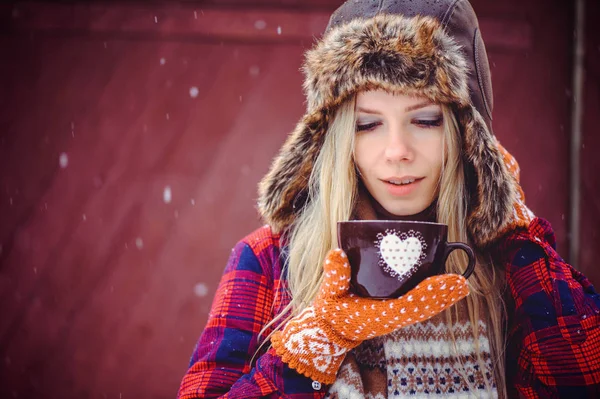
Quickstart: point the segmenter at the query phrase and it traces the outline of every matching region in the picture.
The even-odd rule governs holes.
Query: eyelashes
[[[417,120],[413,121],[414,124],[419,126],[430,127],[438,127],[442,125],[443,121],[443,117],[438,117],[437,119],[431,120],[427,119],[421,120]]]
[[[415,119],[411,121],[411,124],[425,129],[435,127],[440,127],[443,122],[443,115],[435,119]],[[369,131],[373,130],[378,126],[382,124],[381,122],[370,122],[372,123],[360,124],[356,123],[356,132]]]
[[[373,129],[382,124],[379,122],[371,122],[373,123],[363,124],[357,124],[356,127],[356,132],[365,131],[373,130]]]

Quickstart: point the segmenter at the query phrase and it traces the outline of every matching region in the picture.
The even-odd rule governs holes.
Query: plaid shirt
[[[555,241],[551,226],[545,221],[536,217],[527,229],[517,229],[504,238],[496,248],[497,258],[506,265],[509,323],[507,357],[507,381],[509,397],[534,398],[566,397],[570,398],[600,397],[600,297],[586,278],[563,261],[554,249]],[[289,301],[282,272],[282,260],[279,237],[272,235],[268,227],[263,227],[243,239],[233,250],[217,291],[206,326],[195,348],[189,368],[182,381],[178,395],[179,399],[200,398],[324,398],[328,387],[322,386],[288,368],[272,350],[263,351],[251,366],[251,359],[258,346],[258,333]]]
[[[517,230],[504,239],[498,250],[504,256],[509,294],[509,323],[507,357],[507,384],[510,397],[539,398],[600,398],[600,298],[587,278],[567,264],[555,251],[555,236],[548,221],[536,217],[526,229]]]

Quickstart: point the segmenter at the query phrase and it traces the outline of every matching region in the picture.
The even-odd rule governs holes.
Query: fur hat
[[[468,229],[471,240],[479,247],[487,246],[514,222],[513,207],[519,189],[518,182],[508,170],[491,128],[492,94],[489,65],[475,14],[467,0],[379,0],[349,0],[333,13],[324,37],[306,55],[303,71],[305,75],[304,89],[307,97],[307,111],[287,139],[259,186],[258,208],[263,218],[276,231],[282,231],[291,225],[306,203],[308,196],[308,183],[314,163],[322,146],[329,123],[338,106],[359,91],[381,89],[394,93],[418,94],[438,103],[452,104],[461,128],[463,147],[462,151],[469,195],[468,204]]]

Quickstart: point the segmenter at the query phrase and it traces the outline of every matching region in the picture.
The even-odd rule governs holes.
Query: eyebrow
[[[406,107],[404,112],[408,112],[426,107],[431,105],[435,105],[436,104],[430,101],[426,101],[421,103]]]
[[[409,106],[405,108],[405,112],[408,112],[423,108],[431,105],[435,105],[436,104],[430,101],[425,101],[427,102],[424,102]],[[380,112],[376,110],[372,110],[359,106],[355,109],[359,112],[370,114],[380,114]]]

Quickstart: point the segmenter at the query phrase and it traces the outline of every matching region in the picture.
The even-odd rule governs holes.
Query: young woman
[[[308,110],[289,137],[259,187],[259,209],[267,224],[236,244],[217,291],[206,328],[200,338],[179,391],[179,398],[335,397],[376,398],[415,396],[484,397],[600,397],[600,299],[587,279],[563,261],[555,251],[553,231],[547,221],[535,217],[525,205],[518,179],[518,164],[499,144],[491,131],[492,93],[487,57],[474,12],[467,0],[415,0],[383,1],[351,0],[342,5],[332,16],[324,37],[307,54],[304,68]],[[435,221],[449,225],[449,240],[467,242],[477,251],[477,267],[467,282],[460,276],[467,262],[457,254],[446,263],[446,274],[429,278],[400,298],[385,301],[359,298],[348,292],[349,269],[344,253],[337,246],[336,222],[354,219],[398,219]]]

